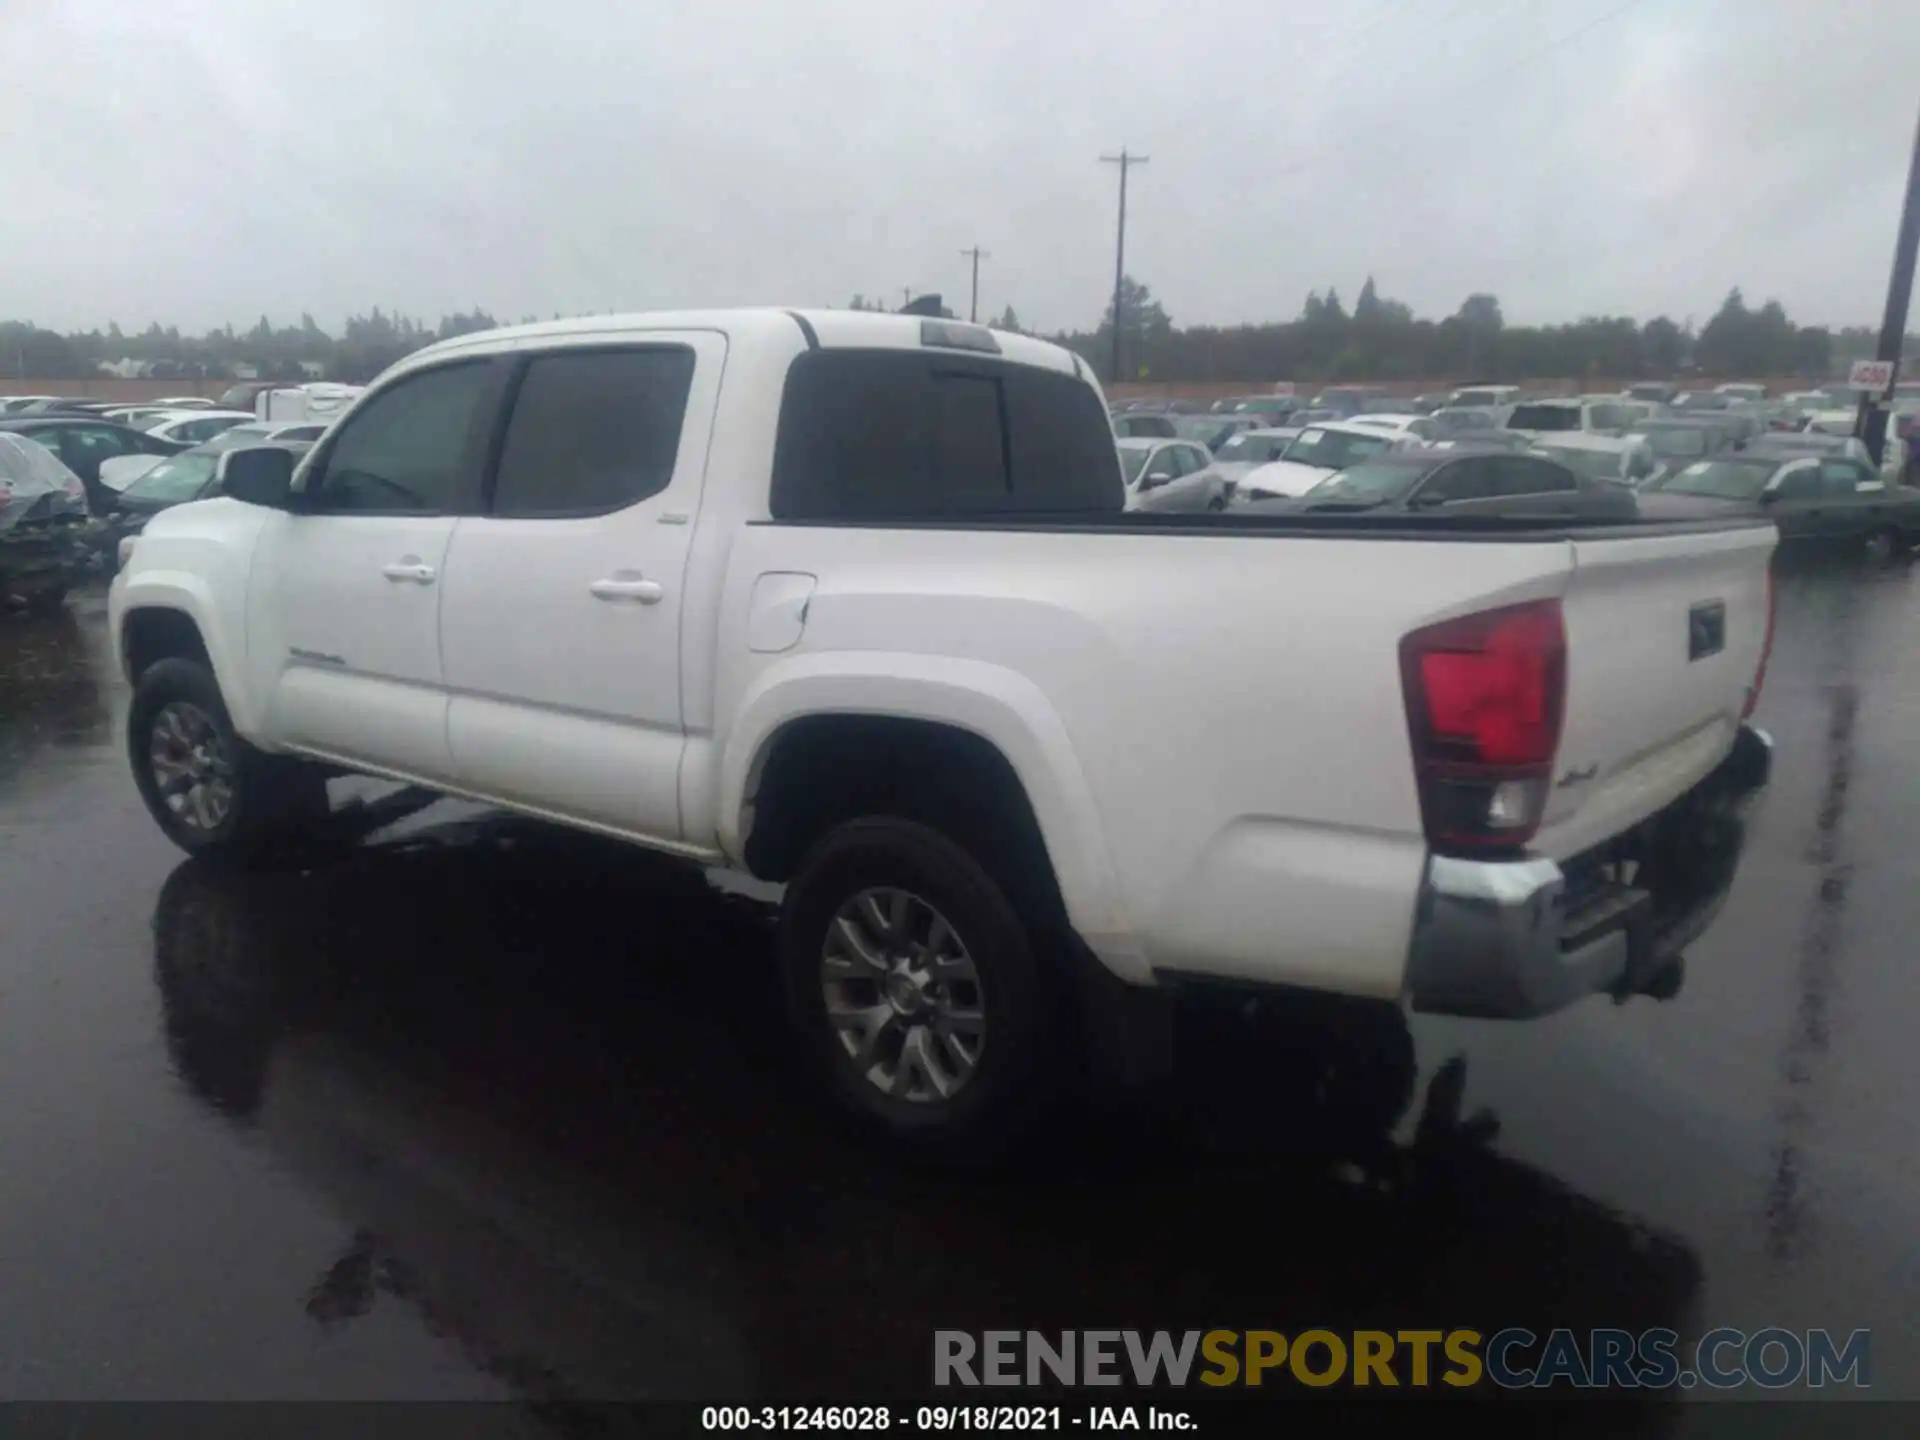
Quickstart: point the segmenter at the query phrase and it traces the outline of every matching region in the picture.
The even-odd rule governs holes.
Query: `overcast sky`
[[[0,135],[0,315],[57,327],[288,323],[306,309],[326,328],[375,304],[428,318],[480,304],[498,317],[706,304],[845,304],[851,295],[937,290],[965,314],[968,245],[984,245],[981,307],[1047,330],[1095,324],[1112,286],[1116,174],[1096,158],[1124,145],[1152,157],[1132,178],[1127,262],[1181,324],[1292,318],[1310,288],[1336,285],[1349,306],[1366,275],[1423,314],[1449,314],[1471,290],[1495,292],[1510,321],[1560,320],[1597,312],[1706,317],[1736,282],[1753,302],[1776,295],[1802,323],[1878,323],[1920,89],[1920,0],[1132,0],[1096,5],[1083,0],[608,0],[0,0]]]

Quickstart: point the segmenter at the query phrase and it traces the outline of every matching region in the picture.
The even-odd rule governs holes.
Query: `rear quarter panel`
[[[742,527],[729,557],[715,671],[718,763],[712,807],[723,848],[737,854],[739,814],[756,756],[783,721],[822,708],[894,713],[961,724],[997,743],[1028,787],[1076,929],[1116,971],[1134,978],[1171,969],[1397,995],[1425,859],[1398,667],[1398,641],[1410,628],[1478,608],[1561,593],[1570,569],[1567,542],[1510,543],[995,529],[844,528],[762,524]],[[781,654],[752,654],[747,644],[749,598],[760,574],[779,571],[817,577],[799,643]]]

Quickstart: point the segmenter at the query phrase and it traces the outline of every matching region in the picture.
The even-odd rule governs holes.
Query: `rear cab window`
[[[1125,499],[1109,418],[1091,386],[1070,375],[984,356],[908,350],[822,349],[795,358],[786,380],[776,442],[769,511],[778,520],[835,520],[1119,512]]]

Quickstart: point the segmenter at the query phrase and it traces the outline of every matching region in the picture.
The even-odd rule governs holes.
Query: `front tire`
[[[1000,1150],[1033,1116],[1052,1038],[1050,993],[1033,932],[996,881],[966,850],[928,826],[883,816],[850,821],[831,829],[808,853],[786,891],[778,948],[790,1017],[807,1058],[840,1106],[868,1129],[925,1150],[969,1159]]]
[[[234,730],[215,677],[203,662],[177,658],[158,661],[140,676],[129,712],[127,733],[130,762],[141,797],[164,832],[186,853],[217,861],[252,861],[287,846],[325,817],[327,806],[324,772],[306,762],[268,755],[245,742]]]

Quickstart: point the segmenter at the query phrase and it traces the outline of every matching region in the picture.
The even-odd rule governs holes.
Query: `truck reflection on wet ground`
[[[1324,1030],[1317,1016],[1212,1017],[1193,1048],[1206,1057],[1146,1110],[1052,1134],[1012,1172],[973,1174],[909,1167],[838,1132],[794,1083],[757,906],[715,899],[695,875],[620,847],[511,821],[484,820],[365,850],[311,875],[227,875],[183,863],[165,883],[153,923],[168,1050],[187,1089],[232,1123],[310,1156],[326,1148],[285,1134],[272,1094],[286,1049],[355,1078],[321,1085],[368,1095],[353,1111],[402,1115],[389,1142],[431,1156],[443,1118],[481,1116],[505,1128],[512,1169],[615,1196],[652,1260],[714,1256],[728,1278],[704,1298],[724,1310],[711,1352],[657,1371],[634,1355],[633,1393],[705,1393],[738,1366],[754,1389],[774,1394],[914,1394],[926,1385],[932,1328],[1294,1324],[1390,1328],[1474,1324],[1681,1325],[1700,1276],[1684,1244],[1617,1216],[1493,1151],[1494,1118],[1460,1114],[1465,1060],[1441,1066],[1416,1117],[1412,1052],[1396,1012],[1374,1013],[1381,1068],[1327,1074],[1313,1059]],[[357,1213],[352,1242],[306,1302],[331,1325],[364,1312],[381,1292],[411,1301],[536,1400],[604,1395],[569,1384],[570,1355],[489,1352],[489,1315],[446,1313],[463,1257],[443,1250],[441,1274]],[[312,1182],[350,1195],[327,1167],[351,1168],[357,1147],[338,1141]],[[1350,1126],[1356,1116],[1409,1127],[1410,1144]],[[673,1312],[693,1297],[654,1292],[643,1303]]]

